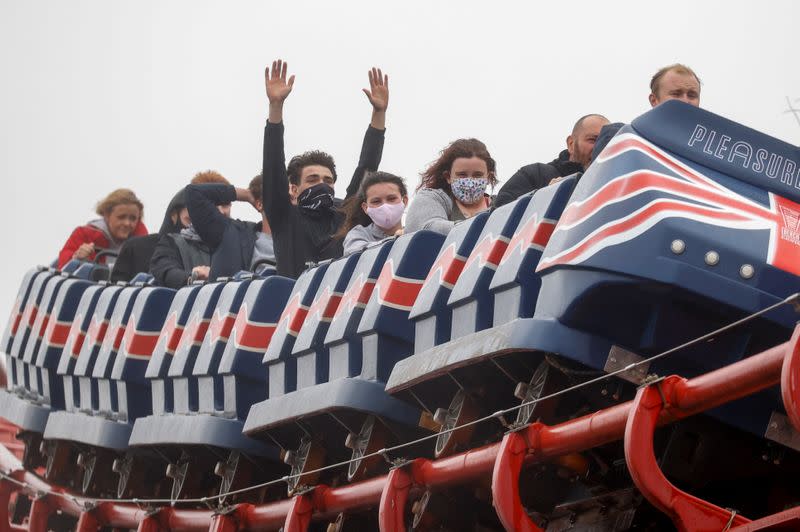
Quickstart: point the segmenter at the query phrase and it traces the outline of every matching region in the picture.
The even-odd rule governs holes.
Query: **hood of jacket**
[[[179,192],[174,195],[166,210],[159,233],[161,235],[180,232],[183,227],[180,221],[179,217],[177,217],[175,222],[172,221],[172,214],[178,214],[182,208],[186,207],[186,203],[183,188]]]

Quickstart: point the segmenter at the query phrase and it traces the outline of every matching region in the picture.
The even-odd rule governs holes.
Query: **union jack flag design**
[[[584,263],[605,249],[627,243],[644,234],[662,220],[679,219],[717,227],[745,231],[743,238],[754,237],[752,247],[748,240],[748,249],[761,246],[763,262],[792,274],[800,275],[800,204],[708,169],[704,173],[628,130],[617,135],[604,150],[584,177],[559,222],[536,271],[541,271],[557,265],[575,265]],[[634,170],[621,172],[625,168]]]

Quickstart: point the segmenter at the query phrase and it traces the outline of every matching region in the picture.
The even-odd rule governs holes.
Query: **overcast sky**
[[[788,110],[787,97],[800,108],[799,36],[800,3],[793,1],[549,2],[423,1],[385,2],[219,1],[0,1],[0,178],[6,190],[0,217],[3,278],[0,288],[0,319],[4,324],[25,269],[52,260],[74,227],[92,219],[94,203],[115,187],[132,187],[144,202],[147,227],[157,231],[169,198],[199,170],[215,168],[241,187],[260,171],[263,125],[267,114],[262,69],[275,58],[285,58],[297,80],[285,108],[287,156],[315,147],[334,154],[341,179],[336,189],[342,194],[355,164],[371,109],[360,88],[367,87],[367,69],[375,64],[389,74],[391,93],[382,169],[404,176],[410,185],[417,185],[419,173],[450,140],[474,135],[488,144],[502,181],[523,164],[553,160],[578,116],[601,112],[613,121],[629,121],[648,109],[648,82],[662,65],[682,61],[696,70],[703,82],[702,107],[792,143],[800,144],[800,124]],[[254,210],[244,206],[233,209],[237,218],[258,219]]]

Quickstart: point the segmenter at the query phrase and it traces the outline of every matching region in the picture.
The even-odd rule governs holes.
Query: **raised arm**
[[[204,184],[194,185],[190,184],[185,189],[185,198],[192,224],[204,243],[213,251],[219,246],[222,241],[225,230],[231,219],[220,212],[217,206],[235,201],[246,201],[253,204],[254,202],[249,190],[236,188],[230,185],[220,184]]]
[[[385,133],[386,115],[389,99],[389,88],[388,75],[384,75],[380,68],[372,68],[368,73],[370,89],[362,89],[372,106],[372,115],[370,124],[364,136],[358,165],[347,188],[346,198],[356,194],[367,171],[376,171],[381,161]]]
[[[265,71],[265,84],[266,92],[269,102],[269,113],[264,135],[262,177],[262,200],[264,213],[273,231],[279,231],[282,226],[288,222],[288,212],[291,206],[288,190],[288,178],[285,165],[283,115],[283,108],[284,102],[292,90],[295,76],[286,77],[288,65],[281,60],[276,60]]]

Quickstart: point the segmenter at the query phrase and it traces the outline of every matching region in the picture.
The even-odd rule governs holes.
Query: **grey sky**
[[[27,1],[0,0],[0,173],[6,191],[0,216],[3,282],[0,286],[0,320],[5,320],[25,269],[52,260],[73,228],[93,218],[93,205],[110,190],[123,186],[133,188],[145,203],[145,222],[156,231],[169,198],[198,170],[216,169],[241,186],[260,170],[263,123],[267,115],[262,68],[275,57],[284,58],[297,78],[285,110],[287,156],[313,147],[327,150],[337,159],[339,175],[350,177],[371,110],[361,88],[367,86],[367,69],[375,64],[389,74],[391,95],[382,168],[405,177],[412,188],[418,183],[418,174],[446,143],[458,137],[475,136],[486,142],[498,163],[499,177],[504,180],[525,163],[553,160],[576,118],[589,112],[602,113],[613,121],[628,121],[648,109],[648,82],[657,67],[678,61],[692,66],[703,80],[702,107],[797,145],[800,141],[800,126],[787,110],[786,97],[800,100],[799,37],[800,3],[788,0],[769,2],[454,2],[412,1],[391,3],[373,2]],[[252,208],[234,207],[234,217],[256,219]],[[343,194],[346,178],[336,188]]]

